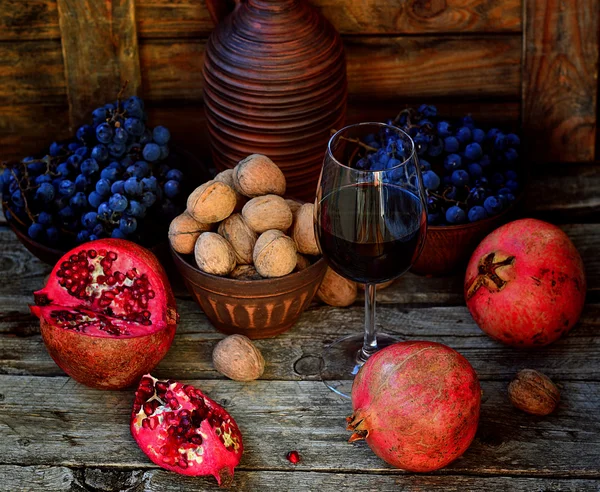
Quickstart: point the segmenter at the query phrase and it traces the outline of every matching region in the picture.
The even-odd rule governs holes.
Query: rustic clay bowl
[[[324,276],[326,269],[326,262],[321,258],[306,269],[280,278],[259,280],[240,280],[210,275],[197,268],[192,257],[188,255],[182,255],[171,249],[175,265],[183,278],[188,290],[199,304],[213,325],[220,331],[226,334],[241,334],[253,339],[270,338],[286,331],[296,322],[301,314],[310,304]]]

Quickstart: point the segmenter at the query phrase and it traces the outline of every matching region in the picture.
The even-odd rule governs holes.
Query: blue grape
[[[515,180],[508,180],[507,182],[506,180],[505,186],[510,189],[513,193],[517,191],[519,189],[519,185],[517,181]]]
[[[174,180],[168,180],[164,185],[164,192],[167,197],[172,198],[179,194],[180,190],[180,183]]]
[[[103,107],[110,111],[114,111],[117,107],[118,103],[118,101],[115,101],[115,103],[106,103]]]
[[[444,140],[444,150],[448,153],[453,153],[458,151],[460,147],[460,144],[457,138],[453,136],[449,136],[451,137],[446,137]]]
[[[502,204],[500,200],[495,196],[490,196],[485,199],[484,203],[484,207],[486,211],[489,215],[494,215],[499,213],[502,209]]]
[[[72,198],[71,196],[70,203],[69,201],[71,207],[81,209],[87,207],[88,203],[87,197],[86,196],[84,192],[78,191]]]
[[[44,203],[49,203],[54,199],[55,195],[55,189],[53,185],[44,181],[39,187],[36,192],[35,197],[38,200]]]
[[[89,237],[89,241],[94,241],[99,239],[99,237],[97,235],[93,234],[92,233]]]
[[[386,169],[390,170],[402,164],[403,163],[399,160],[395,158],[390,158],[387,163],[386,165]],[[176,171],[178,170],[173,170]]]
[[[456,137],[458,141],[464,144],[465,144],[470,141],[472,137],[472,133],[469,127],[464,126],[460,128],[459,128],[457,132],[456,133]]]
[[[440,217],[440,213],[438,212],[428,212],[427,216],[427,220],[428,224],[433,225],[439,223]]]
[[[428,140],[427,136],[419,134],[413,140],[416,147],[417,153],[418,155],[422,155],[426,153],[428,148]]]
[[[91,182],[91,180],[87,177],[82,174],[78,174],[75,180],[76,191],[84,191],[88,187]]]
[[[80,244],[89,241],[90,234],[89,231],[85,230],[80,230],[77,234],[77,242]]]
[[[98,217],[105,220],[109,219],[112,214],[112,210],[107,202],[102,202],[98,208]]]
[[[161,213],[165,218],[170,219],[174,218],[177,214],[177,208],[173,202],[167,198],[167,199],[163,200],[162,204],[161,205]]]
[[[104,162],[109,159],[109,154],[108,150],[106,146],[102,144],[97,144],[99,145],[94,146],[91,152],[91,157],[97,161],[98,162]]]
[[[109,180],[107,179],[101,178],[96,184],[96,185],[95,189],[98,194],[102,196],[106,196],[110,194],[111,188],[111,184]]]
[[[355,168],[361,170],[371,169],[370,168],[370,164],[368,160],[369,159],[361,158],[355,163]],[[154,185],[154,189],[156,189],[156,185]],[[143,179],[147,179],[149,178],[145,178]]]
[[[421,168],[422,171],[427,171],[431,170],[431,164],[427,161],[423,159],[420,159],[419,161]]]
[[[52,180],[51,176],[50,176],[46,174],[42,174],[42,175],[36,177],[35,179],[35,183],[36,185],[40,185],[43,183],[50,183]]]
[[[514,162],[518,160],[519,156],[517,151],[513,148],[509,148],[505,151],[504,156],[504,158],[509,162]]]
[[[151,207],[156,201],[157,197],[154,193],[150,191],[147,191],[143,193],[142,198],[142,204],[147,208]]]
[[[514,180],[518,179],[518,174],[513,170],[507,170],[504,174],[506,180]]]
[[[506,137],[507,144],[511,147],[516,147],[520,145],[520,140],[519,136],[513,133],[509,133]]]
[[[68,150],[72,152],[74,152],[81,147],[81,144],[78,142],[73,142],[68,144]]]
[[[59,188],[59,193],[64,196],[68,197],[72,196],[75,192],[76,191],[76,187],[75,183],[67,179],[65,179],[60,183]]]
[[[429,170],[429,171],[424,172],[422,177],[423,179],[423,183],[424,187],[432,191],[434,191],[438,189],[440,185],[440,179],[438,175],[434,172]]]
[[[485,189],[481,187],[477,186],[470,190],[467,199],[467,204],[470,206],[483,204],[486,197]]]
[[[97,225],[98,221],[98,216],[97,212],[93,211],[91,211],[84,214],[81,219],[81,222],[84,227],[91,230]]]
[[[474,128],[474,121],[471,115],[470,114],[468,115],[463,117],[461,120],[463,126],[468,128],[471,130],[475,129]]]
[[[109,204],[110,208],[116,212],[124,212],[128,205],[128,201],[126,197],[119,193],[116,193],[111,196],[109,200]]]
[[[494,149],[497,151],[502,151],[506,149],[507,147],[507,140],[505,135],[501,133],[498,133],[495,139],[494,144]]]
[[[41,161],[33,161],[35,162],[31,162],[27,165],[28,173],[31,175],[38,175],[44,171],[46,167],[46,166],[45,162]]]
[[[92,235],[98,237],[102,237],[104,235],[105,231],[103,224],[99,223],[93,228],[92,233],[90,236],[90,240],[92,240]]]
[[[111,187],[111,192],[114,194],[121,194],[125,193],[125,189],[124,187],[125,181],[121,180],[118,180],[113,183]]]
[[[69,156],[66,162],[70,168],[74,170],[78,170],[80,165],[82,161],[82,157],[76,154],[72,154],[74,155]]]
[[[491,183],[496,186],[500,186],[504,184],[504,177],[501,173],[497,172],[491,176]]]
[[[437,110],[436,106],[432,105],[429,105],[423,104],[418,108],[418,112],[422,114],[424,116],[428,118],[431,117],[435,117],[437,114]]]
[[[97,161],[93,158],[90,158],[83,161],[80,168],[81,173],[86,176],[89,176],[100,169]]]
[[[63,149],[62,145],[58,144],[57,142],[53,142],[50,146],[49,148],[49,152],[50,156],[55,157],[59,155]]]
[[[125,129],[130,135],[138,137],[142,135],[144,131],[145,127],[143,122],[138,118],[130,117],[125,120],[124,125]]]
[[[127,215],[138,218],[144,217],[146,210],[145,206],[139,202],[134,200],[130,201],[129,206],[126,211]]]
[[[450,200],[454,200],[457,198],[458,190],[457,190],[456,186],[451,186],[447,188],[446,189],[444,193],[445,198],[446,198]]]
[[[65,206],[58,211],[59,215],[64,221],[71,219],[75,216],[75,212],[74,211],[70,206]]]
[[[143,149],[143,156],[146,161],[152,162],[156,161],[160,159],[160,155],[161,153],[159,145],[155,143],[147,143]]]
[[[462,160],[460,156],[456,154],[450,154],[445,157],[444,164],[444,166],[448,171],[455,170],[461,167],[462,165]]]
[[[439,121],[437,125],[437,130],[438,134],[440,137],[445,138],[451,136],[452,132],[452,128],[451,124],[447,121]]]
[[[142,147],[146,145],[147,144],[152,142],[152,132],[147,127],[139,138],[139,142]]]
[[[442,154],[442,153],[444,149],[444,144],[442,140],[438,137],[433,136],[431,141],[428,147],[427,154],[432,157],[436,157]]]
[[[115,143],[112,143],[108,144],[108,152],[110,156],[115,157],[120,157],[125,153],[127,149],[125,144]]]
[[[486,168],[491,165],[491,160],[489,156],[490,155],[484,154],[481,158],[479,162],[479,163],[482,168]]]
[[[483,170],[481,166],[477,163],[472,163],[468,165],[468,171],[471,176],[475,178],[480,178],[483,174]]]
[[[82,158],[80,159],[85,159],[89,157],[90,152],[89,148],[85,146],[82,146],[75,151],[75,155],[77,155]]]
[[[468,218],[470,222],[474,222],[485,219],[487,217],[487,213],[484,207],[477,205],[476,205],[469,210],[468,214]]]
[[[115,127],[113,138],[113,143],[118,144],[126,144],[127,140],[129,136],[127,132],[124,128],[120,127],[116,128]]]
[[[126,100],[124,104],[124,108],[127,113],[127,115],[133,117],[138,118],[142,118],[144,115],[144,104],[142,99],[136,96],[132,96]]]
[[[502,132],[497,128],[492,128],[487,132],[486,137],[489,140],[495,140],[496,136]]]
[[[103,201],[104,200],[102,196],[98,193],[96,191],[92,191],[89,195],[88,197],[88,201],[90,205],[94,208],[98,208]]]
[[[137,227],[137,220],[133,217],[125,216],[120,219],[119,223],[119,227],[124,234],[132,234],[130,233],[136,232],[135,231]]]
[[[89,125],[83,125],[79,127],[76,133],[76,138],[86,145],[89,142],[94,140],[95,134],[93,127]]]
[[[102,107],[95,109],[92,113],[93,124],[98,124],[98,125],[103,122],[108,118],[108,114],[107,109],[106,107]]]
[[[60,236],[59,231],[56,227],[49,227],[46,231],[46,236],[49,244],[54,244],[58,243],[59,239]]]
[[[170,132],[166,127],[162,126],[158,126],[154,128],[152,135],[154,142],[159,145],[163,145],[167,144],[170,139]]]
[[[149,163],[143,160],[142,160],[135,162],[135,166],[140,170],[141,176],[139,177],[144,177],[149,175],[150,173],[150,168]]]
[[[111,142],[113,137],[114,131],[110,124],[106,122],[99,124],[96,128],[96,138],[100,143],[107,144]]]
[[[107,167],[101,171],[100,177],[107,180],[111,182],[114,182],[117,178],[119,174],[119,170],[117,168],[113,167]]]
[[[56,171],[59,175],[63,177],[67,177],[70,173],[70,170],[66,162],[62,162],[64,163],[61,163],[57,166]]]
[[[169,147],[166,145],[162,145],[164,146],[160,146],[160,160],[162,160],[166,159],[169,155]]]
[[[44,226],[48,226],[52,224],[52,215],[45,211],[40,212],[40,213],[37,218],[37,222],[42,225]]]
[[[119,228],[114,228],[111,234],[112,239],[113,238],[122,239],[126,239],[126,234]]]
[[[142,183],[135,177],[131,177],[126,180],[124,186],[124,191],[128,194],[132,196],[136,196],[142,194]]]
[[[472,140],[477,143],[481,144],[485,140],[486,134],[482,129],[476,128],[472,130]]]
[[[38,223],[35,222],[30,225],[28,229],[28,233],[29,237],[35,240],[40,239],[43,237],[45,230],[44,226]]]
[[[475,142],[468,144],[465,149],[465,156],[469,159],[475,161],[479,160],[482,157],[483,153],[482,149],[479,143]]]
[[[466,215],[464,211],[460,207],[456,206],[453,206],[448,208],[445,215],[447,222],[451,224],[460,224],[466,222]]]

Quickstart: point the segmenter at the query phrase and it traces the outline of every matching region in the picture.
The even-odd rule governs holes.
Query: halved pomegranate
[[[141,376],[156,366],[170,348],[178,321],[175,300],[165,273],[157,258],[148,250],[132,242],[118,239],[103,239],[82,244],[65,254],[54,267],[44,288],[34,294],[35,305],[30,310],[40,318],[41,334],[51,356],[61,369],[78,381],[89,386],[104,389],[116,389],[126,387],[138,381]]]
[[[156,464],[168,470],[190,476],[213,475],[220,486],[229,486],[233,479],[234,469],[240,461],[243,451],[242,436],[236,423],[226,410],[205,395],[197,388],[174,381],[160,381],[148,374],[142,378],[136,394],[131,419],[131,431],[134,438],[146,455]]]

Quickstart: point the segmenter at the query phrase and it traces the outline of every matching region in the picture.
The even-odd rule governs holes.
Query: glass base
[[[347,336],[337,340],[325,347],[321,362],[321,377],[326,386],[339,395],[350,400],[353,380],[360,368],[366,361],[362,352],[364,334]],[[378,332],[376,336],[378,350],[379,350],[402,340],[392,335]]]

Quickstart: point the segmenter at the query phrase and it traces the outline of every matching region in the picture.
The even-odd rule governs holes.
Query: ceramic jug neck
[[[288,9],[298,4],[303,2],[305,0],[245,0],[245,2],[251,7],[255,9],[262,10],[279,10]]]

